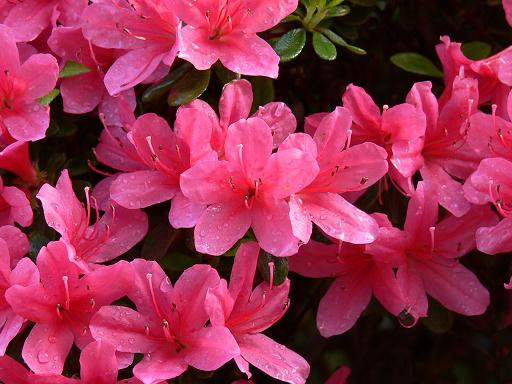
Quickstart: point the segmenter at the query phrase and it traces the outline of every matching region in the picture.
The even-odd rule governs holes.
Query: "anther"
[[[68,276],[62,276],[62,280],[64,285],[66,299],[64,307],[67,310],[69,310],[70,300],[69,288],[68,283]]]

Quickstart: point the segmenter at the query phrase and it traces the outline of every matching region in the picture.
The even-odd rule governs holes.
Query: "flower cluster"
[[[177,377],[190,368],[213,372],[232,360],[249,379],[252,365],[272,377],[293,384],[305,383],[310,371],[309,363],[295,352],[262,333],[280,319],[290,306],[289,294],[293,284],[287,276],[276,282],[275,257],[289,257],[290,270],[305,277],[334,279],[318,307],[317,326],[322,337],[343,334],[354,325],[373,297],[406,328],[428,315],[428,294],[451,311],[470,316],[483,314],[491,301],[488,291],[460,259],[474,249],[489,254],[512,252],[512,52],[510,48],[480,61],[465,58],[460,45],[443,36],[436,50],[443,65],[445,88],[438,98],[429,82],[414,83],[402,104],[379,108],[363,88],[349,84],[334,111],[309,115],[300,130],[291,108],[282,102],[270,102],[253,111],[253,91],[250,81],[239,78],[225,84],[217,107],[198,99],[178,107],[172,123],[155,113],[135,113],[137,85],[158,83],[178,58],[189,62],[198,70],[207,70],[219,60],[225,68],[242,75],[277,77],[279,58],[269,44],[256,34],[271,28],[296,9],[298,0],[23,0],[0,4],[0,168],[17,175],[11,187],[0,178],[0,354],[0,381],[7,383],[117,383],[117,370],[132,366],[133,378],[122,382],[153,384]],[[50,108],[42,99],[58,86],[65,113],[96,115],[104,126],[93,153],[107,171],[100,182],[83,190],[83,203],[75,193],[68,169],[63,169],[56,183],[30,161],[29,143],[44,139],[50,124]],[[173,285],[159,262],[133,256],[133,248],[146,237],[150,224],[147,208],[167,202],[169,227],[193,229],[194,251],[213,256],[235,254],[229,278],[205,262],[186,268]],[[27,257],[32,242],[19,227],[30,227],[41,208],[47,225],[59,234]],[[393,187],[409,200],[406,217],[401,223],[391,223],[382,193]],[[73,346],[80,350],[80,379],[62,376],[66,360]],[[21,357],[27,368],[6,354],[11,340],[26,331]],[[358,202],[362,195],[380,199],[383,212],[366,212]],[[59,72],[71,61],[89,69],[83,73],[59,79]],[[257,266],[263,255],[269,256],[268,278],[259,279]],[[351,371],[343,366],[327,382],[343,383]],[[511,2],[504,2],[508,17]]]

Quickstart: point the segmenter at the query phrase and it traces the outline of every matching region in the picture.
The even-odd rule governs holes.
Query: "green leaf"
[[[159,98],[168,93],[172,86],[180,79],[189,71],[194,67],[189,63],[187,62],[173,70],[158,82],[150,87],[146,89],[142,96],[142,101],[146,103]]]
[[[366,54],[366,51],[363,49],[352,45],[348,43],[340,36],[331,30],[322,28],[323,29],[318,29],[333,42],[338,45],[342,46],[351,51],[354,53],[362,55]]]
[[[145,237],[141,253],[141,257],[148,260],[157,260],[159,261],[163,259],[171,245],[176,239],[178,231],[170,226],[168,222],[160,222],[150,230],[147,236]]]
[[[231,71],[225,67],[218,61],[214,66],[214,71],[218,79],[224,84],[226,84],[234,80],[240,79],[241,75],[237,73]]]
[[[291,60],[298,56],[301,52],[305,45],[306,41],[306,31],[302,28],[297,28],[289,31],[285,34],[275,43],[274,48],[277,53],[280,57],[282,62],[286,62]]]
[[[90,68],[74,61],[67,61],[63,69],[60,71],[59,76],[61,78],[65,78],[74,76],[90,72],[91,70]]]
[[[48,105],[60,94],[60,90],[56,88],[50,92],[50,93],[45,96],[44,96],[39,99],[38,98],[39,103],[44,105]]]
[[[272,79],[265,77],[254,77],[250,80],[253,90],[253,102],[252,111],[255,112],[259,106],[260,106],[273,101],[274,99],[274,87]]]
[[[313,32],[313,37],[312,41],[313,43],[313,47],[318,56],[323,59],[331,61],[336,59],[337,53],[336,48],[332,42],[326,37],[322,34],[318,32]]]
[[[260,274],[265,281],[268,282],[272,279],[275,286],[281,285],[285,281],[289,271],[288,260],[286,257],[277,257],[270,254],[262,250],[260,250],[257,263]],[[273,270],[270,269],[273,264]]]
[[[351,3],[357,5],[365,7],[373,7],[377,2],[377,0],[350,0]]]
[[[328,8],[332,8],[335,7],[344,2],[344,0],[329,0],[326,5]]]
[[[489,57],[493,48],[487,43],[480,41],[473,41],[466,43],[462,44],[462,51],[465,56],[473,60],[480,60]]]
[[[397,66],[405,71],[417,74],[430,76],[442,78],[444,73],[434,65],[431,60],[424,56],[417,53],[411,52],[404,52],[402,53],[398,53],[390,57],[390,61]]]
[[[197,98],[207,89],[210,78],[210,70],[201,71],[195,70],[188,72],[178,80],[172,86],[168,96],[167,101],[170,106],[179,106],[187,103]]]
[[[331,8],[327,11],[325,18],[340,17],[347,15],[350,11],[350,7],[345,5],[341,5],[343,6],[339,6]]]

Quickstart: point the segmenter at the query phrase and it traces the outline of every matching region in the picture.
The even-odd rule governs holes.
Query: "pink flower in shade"
[[[387,154],[384,149],[372,143],[364,143],[350,147],[352,119],[349,112],[343,107],[337,107],[332,113],[324,114],[316,129],[312,138],[307,134],[292,134],[279,146],[279,152],[295,148],[306,152],[316,159],[320,170],[314,181],[292,195],[289,201],[290,209],[290,218],[294,235],[304,243],[308,243],[312,230],[312,221],[316,224],[327,234],[338,239],[352,243],[362,244],[374,241],[378,231],[378,226],[374,219],[345,200],[340,193],[364,190],[384,176],[388,171]]]
[[[252,227],[260,246],[269,253],[278,256],[287,256],[295,254],[298,248],[298,240],[293,234],[289,216],[289,209],[286,199],[293,194],[303,189],[314,180],[319,170],[316,160],[308,152],[293,148],[272,153],[273,141],[270,127],[261,119],[255,118],[243,119],[229,126],[224,147],[226,160],[208,160],[199,162],[182,174],[180,184],[183,194],[192,201],[208,205],[195,226],[195,247],[200,252],[219,256],[228,250]]]
[[[400,263],[400,259],[394,256],[392,252],[386,252],[377,256],[373,256],[365,252],[365,246],[345,243],[341,245],[333,244],[325,244],[311,240],[309,243],[300,248],[298,254],[289,260],[290,270],[307,277],[316,278],[336,278],[320,302],[317,315],[317,327],[322,336],[327,337],[344,333],[353,327],[363,311],[368,306],[373,294],[387,310],[396,316],[404,309],[403,303],[396,297],[400,295],[399,288],[393,271]],[[382,226],[374,246],[383,246],[388,238],[399,239],[401,231],[391,227],[384,215],[378,214]]]
[[[28,371],[19,363],[7,356],[0,357],[0,379],[7,384],[77,384],[81,383],[86,384],[141,384],[139,380],[134,378],[117,381],[118,371],[117,361],[114,346],[103,341],[99,340],[90,343],[83,349],[80,358],[80,379],[70,378],[55,374],[34,374]]]
[[[11,270],[11,260],[8,243],[2,238],[0,238],[0,331],[0,356],[4,355],[7,347],[10,342],[18,333],[24,324],[26,320],[14,312],[11,307],[6,301],[5,297],[5,293],[7,289],[14,285],[27,286],[39,283],[39,273],[37,268],[33,262],[28,258],[22,258],[17,264],[15,268]]]
[[[41,249],[37,258],[37,264],[42,282],[27,286],[15,285],[6,290],[5,297],[15,313],[36,323],[25,341],[22,354],[24,360],[34,373],[60,374],[69,351],[74,342],[79,348],[84,348],[92,339],[89,329],[90,319],[100,308],[125,295],[133,282],[133,272],[129,263],[122,261],[110,266],[100,268],[80,278],[80,272],[76,265],[69,260],[68,249],[65,243],[60,241],[50,243]]]
[[[443,67],[444,79],[446,87],[440,99],[440,104],[443,105],[450,97],[455,78],[460,72],[462,67],[463,73],[468,77],[478,79],[479,95],[479,106],[490,101],[498,105],[498,114],[503,117],[507,117],[507,99],[512,83],[512,50],[510,47],[494,55],[484,59],[475,61],[464,56],[461,49],[461,43],[451,43],[449,36],[441,36],[441,44],[436,45],[436,50]]]
[[[145,236],[148,226],[147,215],[139,210],[130,210],[111,203],[107,211],[100,219],[99,212],[100,204],[95,203],[96,211],[96,222],[90,225],[93,213],[88,188],[85,189],[87,200],[87,208],[80,202],[74,193],[67,170],[63,170],[55,188],[48,184],[43,185],[37,195],[43,206],[45,218],[49,226],[61,234],[61,239],[69,248],[69,254],[72,262],[76,263],[86,273],[94,263],[102,263],[115,258],[129,250]]]
[[[465,195],[469,201],[475,204],[484,204],[493,203],[502,218],[498,224],[494,223],[487,224],[483,223],[476,233],[476,243],[479,250],[488,254],[493,254],[512,251],[512,172],[512,161],[502,158],[489,158],[481,161],[478,168],[465,183],[464,188]]]
[[[240,348],[240,355],[235,357],[235,361],[240,370],[250,376],[249,364],[253,365],[274,378],[293,384],[301,384],[306,382],[310,369],[308,363],[299,355],[261,333],[270,327],[282,317],[289,306],[288,296],[290,287],[290,282],[287,278],[284,283],[278,286],[273,286],[266,282],[260,283],[253,291],[253,285],[260,248],[256,242],[249,242],[241,245],[237,251],[228,286],[225,280],[221,281],[219,285],[208,292],[206,298],[206,305],[212,324],[229,328]]]
[[[110,66],[123,51],[96,47],[83,37],[81,28],[75,27],[59,27],[54,29],[48,41],[49,46],[64,62],[72,60],[90,68],[90,72],[67,78],[61,79],[60,90],[63,100],[65,112],[79,114],[90,112],[97,107],[99,112],[105,115],[107,124],[120,125],[121,121],[119,115],[122,108],[119,104],[123,102],[130,111],[134,110],[136,102],[133,89],[122,92],[116,97],[110,96],[105,87],[103,81],[106,72]]]
[[[29,156],[29,142],[20,142],[13,139],[5,129],[0,135],[0,168],[4,169],[17,175],[26,182],[33,182],[37,180],[37,173],[33,166]]]
[[[59,70],[55,57],[47,54],[36,54],[20,65],[18,49],[10,29],[0,24],[0,40],[2,44],[2,55],[0,61],[0,130],[7,130],[10,136],[17,140],[24,141],[32,141],[44,138],[46,130],[49,125],[49,107],[41,105],[37,99],[46,95],[55,87]]]
[[[5,14],[5,18],[1,22],[12,29],[14,37],[17,42],[22,42],[31,41],[37,38],[47,27],[56,25],[57,19],[60,25],[71,26],[80,24],[80,16],[82,12],[88,4],[88,0],[10,0],[6,2],[12,4]],[[3,13],[0,13],[1,18]]]
[[[201,100],[196,100],[183,107],[203,110],[210,118],[213,128],[211,142],[211,146],[215,150],[222,156],[224,151],[224,144],[228,128],[232,124],[241,119],[245,119],[249,117],[253,102],[253,95],[251,83],[244,79],[232,81],[224,86],[219,103],[219,118],[209,104]],[[295,131],[297,123],[295,117],[289,107],[284,102],[272,102],[259,107],[257,111],[250,117],[257,117],[265,121],[271,129],[273,138],[273,149],[277,148],[284,140],[287,136]]]
[[[389,155],[389,177],[403,193],[409,195],[413,193],[414,189],[410,178],[423,166],[423,159],[421,155],[423,147],[423,138],[426,127],[426,118],[423,111],[415,109],[412,105],[405,103],[389,108],[385,106],[382,113],[369,95],[362,88],[349,84],[343,96],[343,104],[350,112],[353,118],[352,135],[352,143],[357,144],[368,142],[372,142],[386,149]]]
[[[135,273],[131,292],[127,295],[136,305],[137,311],[126,307],[114,306],[106,306],[100,309],[93,319],[91,325],[91,331],[94,337],[108,342],[116,346],[117,351],[145,354],[143,360],[134,367],[133,374],[145,384],[152,384],[178,376],[184,372],[189,365],[201,370],[214,371],[239,354],[239,349],[227,327],[217,325],[205,326],[208,320],[208,315],[204,309],[205,297],[208,291],[219,284],[220,279],[216,271],[207,265],[196,265],[186,270],[173,287],[160,266],[155,262],[137,259],[131,262]]]
[[[111,186],[110,190],[112,199],[122,206],[131,209],[142,208],[173,199],[169,215],[169,221],[175,227],[193,227],[206,206],[200,202],[192,202],[181,193],[179,186],[179,180],[180,174],[202,159],[216,159],[217,155],[210,146],[212,128],[210,119],[202,110],[191,108],[180,108],[177,112],[174,132],[164,119],[152,113],[140,116],[132,125],[127,135],[136,151],[138,159],[130,148],[118,140],[122,155],[110,162],[119,163],[118,159],[130,159],[128,163],[121,164],[121,169],[131,170],[116,177]]]
[[[346,366],[342,366],[333,373],[328,379],[325,384],[346,384],[347,380],[351,373],[351,369],[350,368]]]
[[[98,47],[123,49],[127,52],[117,59],[107,72],[104,81],[106,88],[111,95],[116,95],[125,90],[129,89],[142,82],[158,80],[154,78],[163,76],[173,62],[177,54],[176,33],[178,22],[171,0],[158,1],[142,0],[109,0],[95,0],[92,5],[88,6],[82,15],[84,36]]]
[[[10,225],[0,226],[0,238],[6,242],[8,249],[10,257],[10,268],[14,269],[18,263],[28,252],[30,248],[29,242],[27,236],[18,228]]]
[[[512,26],[512,1],[510,0],[502,0],[502,4],[505,12],[506,19],[508,23],[508,24]]]
[[[438,213],[437,198],[434,191],[424,182],[420,182],[409,203],[405,225],[401,236],[386,237],[383,233],[379,237],[380,241],[366,246],[366,252],[376,257],[380,257],[391,250],[392,254],[403,259],[396,274],[399,286],[400,294],[396,299],[402,301],[405,309],[399,316],[399,320],[411,318],[415,320],[427,314],[427,293],[450,310],[468,316],[483,314],[489,304],[489,294],[473,273],[459,263],[458,259],[475,248],[475,231],[481,226],[497,224],[497,216],[487,207],[474,207],[465,215],[461,217],[449,216],[437,222]],[[413,325],[415,321],[407,324],[402,321],[402,325]]]
[[[0,226],[9,225],[14,225],[15,222],[24,227],[31,226],[33,219],[33,212],[26,194],[21,190],[12,186],[4,186],[2,178],[0,176]]]
[[[427,126],[425,134],[425,141],[422,153],[424,164],[420,171],[422,177],[431,187],[439,199],[439,204],[456,216],[460,217],[470,210],[471,205],[464,196],[462,183],[476,168],[482,157],[479,153],[471,148],[466,141],[470,124],[478,103],[478,85],[475,79],[455,77],[450,98],[445,101],[444,105],[439,106],[436,98],[431,91],[431,82],[416,83],[412,88],[407,97],[407,102],[425,113],[427,120]]]
[[[180,0],[175,0],[176,13],[187,25],[179,30],[179,57],[191,62],[197,69],[204,70],[209,68],[219,59],[226,68],[235,72],[247,75],[277,78],[279,57],[269,44],[255,34],[270,29],[295,10],[298,4],[298,0],[200,0],[196,1]]]

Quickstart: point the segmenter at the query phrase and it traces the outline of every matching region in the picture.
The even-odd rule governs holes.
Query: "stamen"
[[[163,317],[157,303],[156,298],[153,287],[152,282],[152,273],[147,273],[146,276],[147,280],[148,280],[150,292],[154,307],[155,307],[155,310],[158,316],[162,319]]]
[[[433,226],[431,227],[429,227],[429,229],[431,240],[430,256],[432,256],[434,252],[435,241],[435,227]]]
[[[269,263],[268,261],[269,273],[269,277],[270,275],[269,282],[269,290],[271,291],[273,287],[274,277],[275,266],[274,262],[270,261]]]
[[[68,276],[62,276],[62,280],[64,284],[65,292],[66,299],[64,307],[67,310],[69,310],[70,300],[69,288],[68,283]]]
[[[87,203],[86,209],[87,213],[86,220],[86,226],[90,226],[91,211],[90,196],[89,191],[90,193],[90,189],[87,185],[84,189],[85,194],[86,198],[86,205]]]
[[[347,132],[347,138],[345,148],[345,150],[349,149],[351,144],[352,131],[350,128]]]
[[[63,320],[63,318],[61,312],[62,308],[61,304],[57,304],[56,306],[57,316],[61,319],[59,320]]]
[[[87,164],[90,169],[95,172],[101,175],[109,177],[114,175],[113,173],[109,173],[105,171],[100,170],[92,164],[91,160],[89,159],[87,159]],[[93,153],[97,158],[96,152],[93,147]]]

